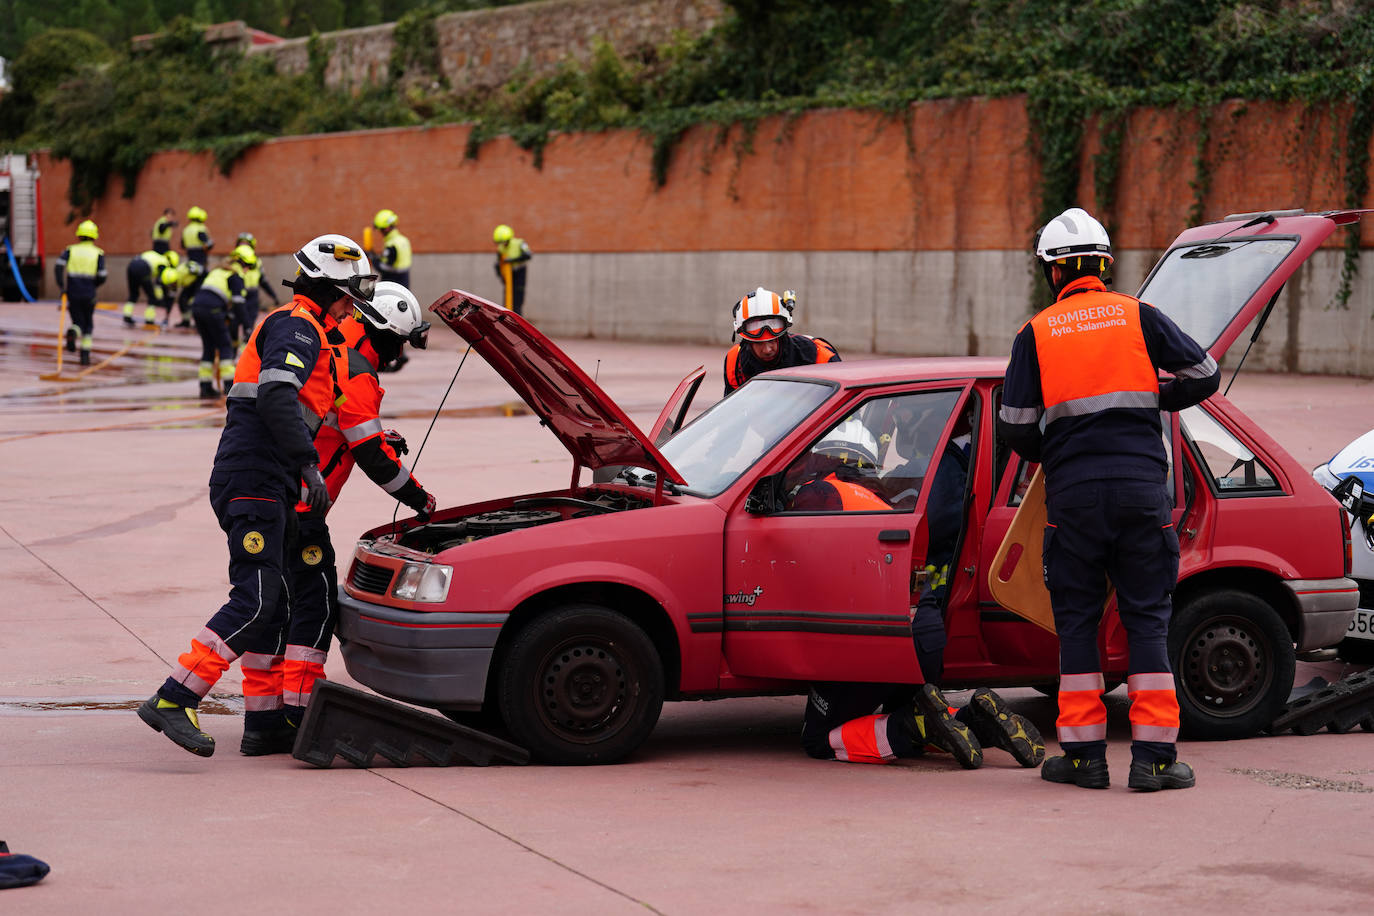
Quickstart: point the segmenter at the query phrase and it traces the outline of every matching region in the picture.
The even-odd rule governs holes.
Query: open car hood
[[[467,292],[452,290],[434,303],[430,309],[470,344],[505,380],[569,451],[579,466],[595,469],[610,465],[625,465],[652,469],[661,479],[685,485],[685,481],[613,400],[557,346],[518,314]]]
[[[1309,213],[1295,209],[1229,215],[1223,220],[1188,229],[1179,235],[1142,285],[1138,297],[1161,310],[1220,362],[1225,353],[1257,316],[1262,318],[1251,338],[1256,337],[1284,284],[1338,226],[1354,223],[1368,210],[1349,210]]]

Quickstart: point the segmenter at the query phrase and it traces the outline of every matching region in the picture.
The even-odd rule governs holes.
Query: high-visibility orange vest
[[[1132,297],[1104,290],[1073,291],[1075,283],[1068,286],[1057,302],[1031,319],[1039,368],[1047,424],[1063,416],[1080,416],[1118,407],[1153,408],[1158,406],[1158,372],[1147,349],[1140,321],[1140,302]]]
[[[325,325],[333,326],[334,322],[318,314],[314,302],[298,294],[292,301],[274,309],[268,318],[277,313],[286,311],[309,322],[320,340],[320,352],[307,381],[298,392],[298,398],[308,414],[303,414],[312,435],[316,432],[333,405],[336,395],[336,386],[334,378],[334,360]],[[252,396],[256,398],[256,388],[261,368],[261,357],[257,345],[258,332],[267,324],[265,319],[255,327],[236,364],[234,385],[252,386]],[[235,396],[231,387],[230,396]]]

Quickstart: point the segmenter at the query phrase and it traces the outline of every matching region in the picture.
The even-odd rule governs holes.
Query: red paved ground
[[[994,751],[978,773],[933,760],[882,768],[816,762],[801,755],[796,742],[802,700],[795,697],[669,705],[654,736],[632,763],[604,768],[313,769],[290,759],[238,756],[237,673],[221,682],[205,726],[222,742],[215,758],[195,759],[143,726],[132,713],[225,594],[223,542],[204,495],[219,413],[193,399],[196,339],[186,333],[128,335],[136,348],[77,386],[38,381],[53,365],[54,310],[40,306],[0,306],[0,456],[8,470],[0,512],[0,839],[51,864],[54,872],[37,887],[0,892],[0,912],[30,914],[288,911],[295,913],[427,912],[706,913],[859,912],[1350,912],[1366,909],[1374,889],[1374,735],[1363,733],[1185,745],[1200,782],[1195,790],[1136,796],[1122,787],[1129,758],[1124,696],[1111,695],[1113,790],[1091,792],[1047,784]],[[511,392],[474,356],[465,365],[416,471],[444,503],[565,484],[570,463],[530,416],[503,416]],[[1325,458],[1371,425],[1369,380],[1242,375],[1230,395],[1307,465]],[[573,340],[565,348],[645,424],[682,373],[704,362],[716,376],[719,351]],[[442,330],[402,374],[387,378],[389,409],[415,448],[458,362],[457,340]],[[330,518],[340,543],[392,512],[381,491],[354,483]],[[1053,703],[1029,691],[1009,691],[1018,709],[1052,732]],[[117,317],[102,311],[97,319],[98,360],[125,342]],[[1303,665],[1298,679],[1340,671]],[[351,683],[334,657],[330,676]]]

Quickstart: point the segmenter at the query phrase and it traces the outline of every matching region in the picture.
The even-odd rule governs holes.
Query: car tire
[[[650,637],[626,616],[597,605],[563,606],[533,621],[514,639],[499,676],[500,708],[514,740],[542,762],[557,764],[602,764],[619,762],[639,747],[655,727],[664,701],[664,666]]]
[[[1272,605],[1248,592],[1227,589],[1197,594],[1176,611],[1169,631],[1169,654],[1174,671],[1183,735],[1203,739],[1231,739],[1255,736],[1276,717],[1292,691],[1296,660],[1291,635]]]

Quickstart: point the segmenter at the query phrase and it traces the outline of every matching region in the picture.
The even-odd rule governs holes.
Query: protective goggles
[[[366,274],[368,275],[354,276],[349,278],[346,285],[346,289],[350,297],[359,302],[368,303],[372,300],[379,278],[377,274]]]
[[[367,326],[385,330],[400,338],[398,333],[390,328],[386,319],[368,302],[355,302],[354,317]],[[423,320],[419,326],[411,330],[405,339],[414,349],[426,349],[428,333],[431,326],[429,322]]]
[[[761,341],[771,340],[782,335],[787,329],[787,320],[780,316],[763,316],[746,320],[740,328],[740,336],[748,340]]]

